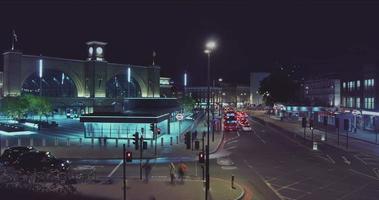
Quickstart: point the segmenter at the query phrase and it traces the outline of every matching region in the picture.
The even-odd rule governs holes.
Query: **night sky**
[[[27,1],[11,1],[0,3],[1,28],[0,33],[0,48],[3,52],[11,47],[11,29],[15,29],[19,39],[18,46],[25,54],[30,54],[79,59],[85,59],[87,54],[85,42],[95,40],[109,42],[106,51],[106,59],[110,62],[143,65],[151,65],[153,49],[157,52],[157,61],[161,68],[161,75],[171,77],[180,84],[185,70],[189,73],[189,85],[205,84],[206,56],[203,52],[205,41],[211,38],[216,40],[219,46],[212,57],[212,63],[214,78],[223,77],[227,82],[248,84],[248,72],[271,70],[275,63],[287,64],[307,60],[322,60],[342,56],[352,47],[366,47],[376,52],[379,47],[379,4],[368,1],[364,3],[333,1],[316,1],[305,3],[301,1],[286,1],[286,4],[272,2],[263,4],[251,3],[247,1],[203,1],[203,3],[166,1],[157,3],[153,1],[123,2],[119,1],[95,2],[85,1],[49,3],[45,0],[34,3]]]

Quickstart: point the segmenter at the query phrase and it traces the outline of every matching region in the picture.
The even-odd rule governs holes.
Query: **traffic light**
[[[155,127],[154,123],[151,123],[150,126],[150,131],[154,132]]]
[[[139,148],[139,134],[137,131],[134,135],[133,133],[133,138],[134,136],[133,141],[134,139],[133,143],[135,146],[135,150],[138,150]]]
[[[161,131],[161,129],[159,128],[157,128],[157,135],[160,135]]]
[[[131,151],[127,151],[125,156],[126,162],[132,162],[132,157],[133,159],[132,155],[132,152]]]
[[[199,163],[204,163],[205,161],[205,159],[204,152],[199,152],[198,158],[199,156],[198,160],[199,158]]]
[[[310,119],[309,124],[310,129],[313,129],[313,121],[314,120]]]
[[[306,124],[307,122],[305,117],[303,117],[302,120],[302,127],[305,128],[306,128]]]

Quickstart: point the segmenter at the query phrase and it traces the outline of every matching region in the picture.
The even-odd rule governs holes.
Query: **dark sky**
[[[276,63],[292,63],[300,59],[323,59],[342,55],[350,47],[361,46],[379,49],[379,5],[373,1],[349,1],[345,2],[341,1],[287,1],[280,3],[252,3],[248,1],[203,1],[199,3],[188,1],[177,3],[173,1],[137,1],[133,2],[119,1],[79,1],[51,3],[40,1],[33,3],[29,1],[10,1],[0,3],[0,17],[1,21],[0,38],[0,49],[4,51],[10,48],[11,32],[15,28],[19,41],[19,46],[25,54],[39,54],[66,58],[85,59],[87,54],[85,42],[95,40],[109,42],[106,51],[106,59],[111,62],[144,65],[151,64],[153,50],[156,50],[158,63],[161,67],[161,75],[172,77],[181,83],[184,71],[188,72],[190,79],[190,85],[204,84],[206,71],[206,57],[203,52],[205,41],[211,37],[218,42],[218,47],[212,58],[215,77],[222,77],[228,82],[248,84],[248,72],[269,70]]]

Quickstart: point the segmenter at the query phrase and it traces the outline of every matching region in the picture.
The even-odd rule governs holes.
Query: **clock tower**
[[[90,41],[85,44],[87,44],[88,56],[87,60],[96,61],[105,61],[104,56],[104,49],[107,44],[108,43],[97,41]]]

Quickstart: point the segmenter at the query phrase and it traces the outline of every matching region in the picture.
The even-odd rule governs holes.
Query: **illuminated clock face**
[[[97,55],[101,55],[103,53],[103,49],[101,47],[97,47],[96,50]]]
[[[88,50],[90,55],[92,55],[93,51],[93,47],[90,47],[89,50]]]

